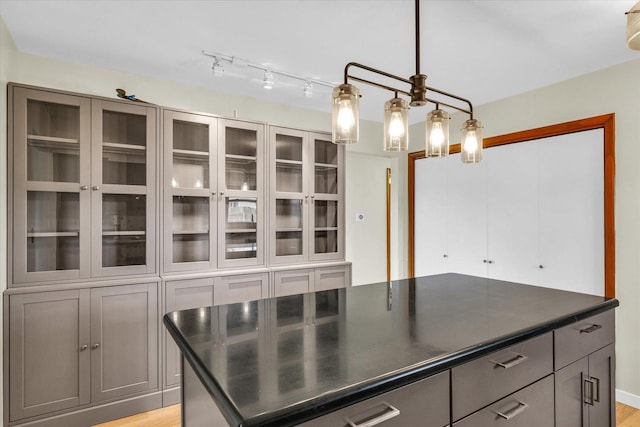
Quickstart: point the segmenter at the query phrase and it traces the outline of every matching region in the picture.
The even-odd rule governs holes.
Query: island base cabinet
[[[561,427],[615,427],[615,402],[614,391],[615,359],[614,344],[611,344],[575,362],[556,372],[555,377],[556,401],[556,426]]]
[[[403,427],[410,426],[433,427],[441,427],[449,425],[449,371],[440,373],[417,382],[350,406],[302,424],[303,427],[332,427],[345,425],[352,426],[367,426],[380,425],[386,427]]]
[[[492,427],[496,426],[523,427],[554,427],[554,385],[553,376],[551,375],[461,420],[453,424],[456,427]]]

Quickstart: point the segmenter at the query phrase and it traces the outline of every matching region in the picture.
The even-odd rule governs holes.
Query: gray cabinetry
[[[614,312],[612,310],[555,331],[556,359],[556,375],[555,379],[556,401],[556,425],[561,426],[575,426],[594,427],[615,426],[615,398],[614,394],[615,374],[614,325]]]
[[[156,389],[158,384],[158,304],[156,283],[10,295],[9,300],[10,326],[10,379],[10,420],[17,420],[97,403]]]
[[[156,108],[69,95],[11,85],[12,118],[11,139],[13,198],[12,221],[13,257],[12,283],[18,285],[106,276],[152,273],[156,272],[155,217]]]
[[[273,273],[273,285],[272,296],[277,297],[312,292],[341,288],[349,286],[351,282],[350,271],[350,264],[341,264],[332,266],[309,268],[281,269],[277,268]]]
[[[344,148],[331,143],[330,135],[276,127],[270,127],[270,231],[270,264],[286,264],[313,261],[338,260],[344,258]]]

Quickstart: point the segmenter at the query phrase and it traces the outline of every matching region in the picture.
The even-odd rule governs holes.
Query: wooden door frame
[[[604,131],[603,152],[604,166],[604,262],[605,296],[615,298],[615,218],[614,214],[615,174],[615,113],[603,115],[516,132],[483,139],[483,147],[487,148],[573,133],[577,132],[602,128]],[[409,277],[414,277],[415,271],[415,161],[425,158],[425,150],[408,153],[408,233]],[[460,143],[450,146],[450,153],[460,153]]]

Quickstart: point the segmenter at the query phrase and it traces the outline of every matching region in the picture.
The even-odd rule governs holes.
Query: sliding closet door
[[[537,140],[540,157],[540,246],[541,262],[539,285],[604,296],[604,211],[603,207],[604,193],[603,129],[596,129]]]

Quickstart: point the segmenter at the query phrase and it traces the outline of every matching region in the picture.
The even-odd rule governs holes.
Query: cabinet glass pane
[[[315,193],[326,194],[338,194],[338,172],[337,167],[325,166],[315,164]]]
[[[197,197],[173,196],[173,246],[172,250],[173,258],[174,263],[186,262],[209,261],[209,197]]]
[[[102,217],[102,263],[103,267],[135,265],[144,265],[146,261],[146,197],[142,195],[103,194]]]
[[[227,305],[227,337],[238,336],[255,333],[258,329],[258,301],[248,301],[240,303]]]
[[[234,157],[227,155],[226,160],[225,169],[226,189],[248,191],[257,189],[256,172],[257,163],[255,158],[251,159],[241,158]]]
[[[304,302],[305,294],[294,295],[276,298],[276,322],[278,327],[294,324],[304,324]]]
[[[314,250],[316,254],[325,253],[338,253],[338,234],[337,230],[328,230],[326,231],[315,231],[315,241]]]
[[[298,163],[285,162],[281,161],[276,161],[276,191],[281,192],[287,192],[302,193],[303,189],[302,168],[302,162]]]
[[[276,134],[276,159],[279,160],[302,161],[302,156],[303,138],[286,135]]]
[[[303,250],[302,240],[303,236],[302,229],[303,225],[302,206],[302,200],[298,199],[276,199],[276,256],[301,255]]]
[[[42,271],[69,270],[79,269],[79,193],[65,193],[28,191],[27,198],[27,271],[31,272]]]
[[[257,198],[234,198],[226,197],[226,216],[225,259],[253,258],[257,257]]]
[[[257,164],[257,131],[227,127],[225,130],[225,170],[226,188],[234,190],[257,190],[257,176],[256,172]]]
[[[209,233],[203,234],[174,234],[172,251],[174,263],[209,261]]]
[[[209,153],[209,125],[197,123],[178,121],[173,121],[173,149],[201,152]]]
[[[319,200],[315,200],[314,205],[315,228],[323,228],[332,227],[330,228],[338,227],[338,201]]]
[[[209,188],[209,161],[208,157],[191,157],[178,153],[174,152],[171,185],[174,188],[193,188],[198,189],[205,188]]]
[[[315,154],[315,163],[318,164],[332,165],[337,166],[338,164],[338,146],[330,141],[318,140],[314,140]]]
[[[31,181],[62,182],[79,182],[79,107],[31,100],[27,100],[27,179]]]
[[[146,116],[109,111],[103,111],[103,183],[108,184],[133,185],[146,185]]]

